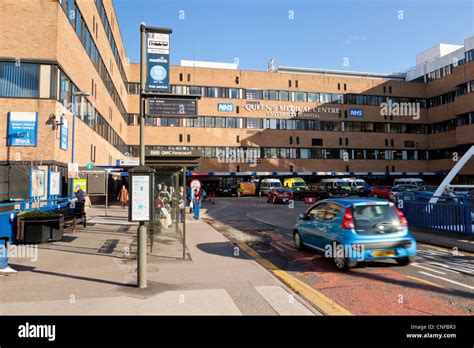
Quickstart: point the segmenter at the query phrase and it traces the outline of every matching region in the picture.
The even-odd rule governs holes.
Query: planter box
[[[60,215],[57,217],[18,217],[17,241],[28,244],[33,243],[42,243],[61,240],[64,230],[64,215]]]

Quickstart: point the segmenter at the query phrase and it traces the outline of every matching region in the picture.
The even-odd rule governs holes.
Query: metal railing
[[[473,235],[473,221],[474,205],[469,201],[460,201],[453,203],[441,203],[431,204],[427,202],[409,201],[405,200],[401,209],[407,219],[410,226],[420,228],[429,229],[437,231],[450,232],[471,236]]]
[[[0,204],[0,208],[3,207],[11,210],[0,212],[0,237],[8,237],[11,242],[16,241],[16,235],[17,215],[22,212],[27,211],[35,210],[48,211],[61,209],[67,207],[72,202],[75,197],[53,197],[46,200],[35,201],[33,200],[28,201],[4,203]]]

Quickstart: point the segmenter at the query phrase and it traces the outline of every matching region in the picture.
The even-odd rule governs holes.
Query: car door
[[[306,220],[303,220],[302,225],[301,231],[303,234],[303,239],[305,243],[318,249],[322,249],[321,245],[323,244],[320,239],[323,234],[323,226],[325,211],[327,203],[320,203],[311,208],[306,214],[307,216]]]
[[[331,245],[335,241],[339,240],[340,234],[344,232],[341,228],[341,223],[342,223],[340,215],[341,212],[344,208],[338,204],[329,201],[325,210],[324,220],[322,224],[320,239],[321,243],[323,243],[323,248],[327,245]]]

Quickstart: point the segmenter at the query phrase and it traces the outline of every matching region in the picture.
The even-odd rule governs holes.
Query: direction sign
[[[149,98],[148,111],[147,116],[180,116],[182,117],[197,116],[197,104],[196,100],[188,99],[171,99]]]

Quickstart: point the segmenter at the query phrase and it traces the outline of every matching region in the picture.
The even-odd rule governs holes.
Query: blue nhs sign
[[[350,109],[349,111],[349,115],[353,117],[362,117],[363,115],[363,110],[361,109]]]
[[[218,111],[221,112],[233,112],[234,110],[234,104],[230,103],[218,103]]]

